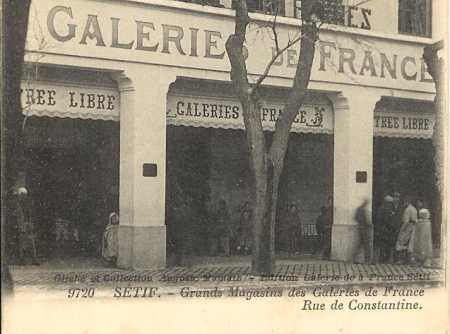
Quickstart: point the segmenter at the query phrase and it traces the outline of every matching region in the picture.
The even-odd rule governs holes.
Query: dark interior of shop
[[[242,213],[248,201],[251,208],[251,175],[249,171],[245,134],[242,130],[202,128],[179,126],[167,126],[166,222],[167,228],[167,254],[182,256],[190,255],[201,256],[242,255],[237,250]],[[280,229],[277,229],[276,247],[280,256],[290,253],[313,254],[317,247],[314,238],[316,234],[314,230],[316,220],[322,206],[326,205],[332,193],[333,148],[332,135],[292,134],[280,187],[277,220],[281,226],[289,207],[295,205],[298,212],[298,223],[303,225],[304,239],[295,250],[290,250],[283,244]],[[217,219],[221,201],[225,203],[227,220],[222,222],[229,227],[220,233],[230,233],[231,237],[226,246],[229,251],[224,251],[213,245],[215,230],[219,229]],[[271,133],[267,131],[267,141],[270,141]]]
[[[31,117],[26,120],[25,142],[26,148],[26,182],[32,203],[36,230],[36,245],[39,258],[43,260],[81,256],[86,257],[100,257],[103,230],[108,220],[109,212],[118,211],[119,179],[119,126],[117,122],[61,118]],[[14,245],[16,231],[10,228],[11,237],[7,239]],[[10,257],[14,262],[14,248],[12,244]]]
[[[437,201],[436,196],[433,151],[431,139],[407,138],[374,137],[373,186],[373,213],[380,206],[384,196],[391,195],[395,192],[399,192],[403,198],[407,195],[412,196],[413,200],[421,199],[425,203],[431,214],[433,237],[433,244],[438,248],[440,239],[440,219],[436,219],[438,214],[436,207]]]

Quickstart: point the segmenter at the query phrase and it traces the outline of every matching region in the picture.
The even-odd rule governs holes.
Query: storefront
[[[167,111],[167,133],[166,224],[168,228],[168,252],[198,255],[246,254],[240,250],[245,210],[252,211],[251,194],[252,176],[250,172],[241,106],[233,94],[232,86],[225,82],[178,78],[169,91]],[[331,103],[324,94],[311,92],[294,123],[284,171],[281,181],[277,228],[282,231],[289,207],[296,206],[299,228],[304,230],[304,238],[299,236],[297,249],[289,249],[283,243],[281,233],[277,233],[277,251],[296,253],[313,253],[319,245],[312,243],[318,239],[314,224],[322,208],[332,196],[333,128],[333,113]],[[265,87],[261,93],[265,99],[260,110],[267,141],[270,142],[275,122],[284,108],[282,102],[287,90],[274,87]],[[216,218],[221,200],[225,202],[227,217],[225,223],[228,227],[219,234],[229,234],[229,244],[226,251],[215,245],[215,231],[220,228]],[[187,248],[181,251],[179,247]],[[310,241],[308,245],[303,241]]]
[[[23,75],[21,99],[24,107],[25,179],[32,203],[33,217],[37,235],[36,242],[38,256],[43,260],[81,256],[100,257],[103,230],[110,212],[118,211],[119,205],[119,95],[115,83],[106,75],[98,72],[78,70],[70,70],[38,65],[29,65]],[[15,240],[17,231],[10,229],[10,240]],[[11,247],[13,256],[17,249],[17,244]]]
[[[436,217],[437,193],[435,182],[434,150],[432,142],[432,138],[435,119],[433,108],[433,104],[422,101],[396,99],[383,97],[377,104],[374,119],[374,163],[373,172],[374,176],[373,195],[373,204],[374,212],[381,204],[383,197],[398,192],[403,197],[408,195],[412,197],[413,201],[421,200],[431,213],[434,244],[437,248],[440,243],[441,224]]]
[[[199,218],[216,209],[218,201],[224,200],[234,225],[239,215],[239,208],[249,199],[249,185],[242,122],[239,106],[230,87],[229,64],[224,47],[226,39],[234,30],[234,11],[226,8],[215,8],[179,2],[150,0],[133,2],[48,0],[39,3],[39,11],[33,11],[25,62],[53,69],[47,78],[34,77],[46,94],[35,92],[37,103],[23,111],[41,114],[29,117],[28,122],[58,124],[53,131],[62,131],[59,135],[47,134],[33,147],[58,144],[62,151],[88,152],[85,159],[75,154],[54,167],[63,173],[73,161],[86,161],[78,169],[89,170],[89,176],[72,177],[89,183],[101,193],[111,191],[118,197],[120,214],[118,267],[127,268],[165,267],[174,237],[172,221],[179,201],[197,208],[191,215]],[[280,205],[297,204],[303,225],[312,224],[331,193],[333,201],[332,259],[350,261],[358,242],[358,231],[353,213],[365,198],[373,202],[375,207],[381,195],[399,186],[387,167],[393,163],[388,152],[396,150],[397,137],[397,132],[432,132],[432,120],[413,121],[414,115],[402,116],[397,122],[407,121],[401,130],[380,114],[398,117],[415,109],[410,108],[377,110],[377,103],[388,98],[425,103],[433,102],[435,90],[422,59],[423,47],[431,43],[431,39],[399,35],[394,31],[374,31],[329,26],[321,29],[309,86],[310,95],[293,126],[291,140],[281,187]],[[294,46],[276,61],[265,82],[267,89],[261,108],[262,123],[269,137],[283,103],[283,93],[292,83],[298,51]],[[246,39],[248,72],[252,82],[263,72],[273,52],[273,41],[263,29],[249,29]],[[208,246],[198,247],[207,236],[202,219],[194,219],[184,225],[191,253],[209,253]],[[298,33],[298,19],[278,17],[280,46]],[[429,154],[429,139],[408,140],[401,157],[406,157],[412,149]],[[116,205],[91,203],[102,217]],[[257,22],[272,22],[265,15],[251,14]],[[427,175],[430,158],[427,154],[420,175]],[[56,108],[60,100],[55,94],[65,94],[64,106]],[[97,185],[102,175],[110,178],[104,185]],[[391,130],[396,133],[385,140],[384,133]],[[413,162],[407,170],[415,171],[419,165]],[[421,187],[415,185],[400,191],[413,191]],[[48,125],[37,125],[40,134]],[[408,156],[405,161],[416,161],[416,157]],[[416,183],[429,183],[428,178]],[[420,195],[432,197],[427,191]]]

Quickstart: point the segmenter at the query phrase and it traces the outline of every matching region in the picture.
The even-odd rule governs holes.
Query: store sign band
[[[240,102],[234,99],[169,95],[167,103],[167,124],[188,126],[233,129],[245,129]],[[388,112],[384,111],[375,111],[374,116],[374,136],[414,138],[432,138],[434,123],[434,115],[429,113],[409,112],[408,113],[397,111]],[[325,101],[319,101],[302,106],[290,130],[297,133],[334,133],[334,120],[332,106]],[[276,121],[283,111],[283,104],[274,102],[263,102],[260,109],[261,118],[264,130],[274,131]]]
[[[432,137],[435,120],[434,114],[429,113],[409,112],[381,111],[376,111],[374,114],[374,136],[396,137],[417,138],[422,138],[426,139]]]
[[[199,127],[228,128],[231,129],[244,129],[244,123],[241,105],[236,99],[219,99],[207,97],[194,97],[169,95],[167,103],[167,123],[171,125],[181,125]],[[333,116],[331,106],[325,102],[312,105],[308,104],[302,106],[292,126],[292,132],[333,133]],[[284,104],[273,102],[262,102],[260,109],[262,123],[264,130],[273,131],[275,127],[276,120],[282,115]]]
[[[119,121],[119,92],[113,88],[83,87],[72,85],[57,85],[50,83],[22,81],[21,98],[24,114],[28,116],[42,116],[53,117]],[[244,129],[244,124],[241,105],[236,99],[177,95],[169,94],[167,98],[167,106],[166,117],[168,125],[236,129]],[[434,124],[434,115],[429,113],[385,111],[374,112],[374,136],[417,138],[432,138]],[[325,100],[319,100],[302,106],[292,126],[291,132],[302,133],[321,133],[332,134],[334,129],[334,120],[332,106]],[[263,128],[268,131],[273,131],[277,120],[282,114],[284,106],[282,102],[267,101],[261,103],[260,111]]]
[[[23,113],[28,116],[40,116],[85,119],[119,121],[119,92],[113,88],[85,87],[81,87],[73,85],[56,85],[48,83],[22,81],[21,86],[21,98]]]

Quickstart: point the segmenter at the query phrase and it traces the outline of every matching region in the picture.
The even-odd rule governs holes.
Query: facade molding
[[[210,6],[206,6],[178,1],[154,0],[125,0],[122,2],[126,2],[138,4],[145,6],[155,6],[165,8],[169,8],[170,10],[195,12],[196,13],[208,14],[212,16],[230,17],[234,18],[235,14],[233,9],[216,7]],[[380,39],[391,40],[410,43],[427,45],[435,43],[432,38],[413,36],[395,33],[384,33],[368,30],[329,24],[327,24],[321,28],[322,30],[342,33],[351,35],[355,35]],[[277,18],[277,24],[284,25],[293,26],[297,27],[301,25],[301,20],[293,17],[279,16]],[[249,13],[250,18],[255,22],[273,23],[273,16],[259,13]]]
[[[132,80],[125,74],[126,73],[122,71],[120,72],[115,72],[111,73],[111,77],[117,82],[119,89],[120,92],[127,92],[134,91],[135,89]]]

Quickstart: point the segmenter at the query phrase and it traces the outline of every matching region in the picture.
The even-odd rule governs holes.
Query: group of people
[[[17,186],[12,191],[11,215],[12,221],[10,226],[15,229],[15,235],[17,235],[17,262],[20,264],[27,264],[38,265],[40,262],[38,257],[37,244],[37,235],[35,221],[33,218],[33,206],[27,188],[23,186]],[[68,248],[78,248],[77,244],[80,241],[79,232],[72,222],[61,218],[55,218],[53,231],[56,250],[60,253],[69,254]],[[102,246],[102,257],[109,262],[115,262],[118,252],[117,232],[118,228],[118,213],[111,213],[103,235]]]
[[[415,200],[410,196],[405,196],[402,201],[399,193],[396,192],[392,195],[386,195],[376,213],[374,225],[374,247],[379,253],[379,261],[385,263],[389,262],[404,263],[414,263],[430,267],[433,253],[430,212],[423,200],[419,199]]]
[[[383,198],[383,202],[376,212],[372,231],[372,226],[368,208],[369,200],[364,200],[357,210],[354,218],[358,222],[359,232],[359,243],[354,256],[355,260],[359,252],[363,247],[366,263],[373,263],[373,248],[379,255],[379,262],[384,263],[415,263],[425,266],[430,266],[433,254],[430,214],[425,202],[418,198],[415,202],[411,196],[405,196],[402,201],[400,193],[396,192],[391,195],[387,195]],[[207,230],[210,255],[251,254],[253,243],[253,211],[249,202],[239,207],[239,219],[238,224],[233,223],[225,200],[221,199],[211,215]],[[13,195],[12,215],[15,219],[15,225],[18,231],[19,258],[30,264],[38,264],[36,245],[36,233],[32,219],[30,199],[26,187],[19,187],[14,190]],[[301,248],[302,232],[299,210],[295,204],[290,204],[286,213],[281,217],[276,230],[277,249],[293,254],[299,252]],[[102,257],[110,263],[115,263],[118,255],[118,231],[119,215],[113,211],[110,215],[102,237]],[[332,204],[321,208],[321,212],[316,221],[316,227],[318,238],[319,251],[322,256],[329,257],[331,248]],[[54,229],[56,242],[66,243],[69,239],[79,240],[78,230],[67,228],[68,223],[64,220],[58,218]]]
[[[239,219],[237,224],[233,223],[233,220],[229,212],[226,201],[222,199],[218,202],[217,209],[210,216],[208,236],[209,247],[209,255],[228,255],[233,254],[246,255],[251,254],[253,241],[252,226],[252,221],[253,211],[249,202],[245,202],[243,206],[239,207]],[[301,217],[300,212],[296,204],[292,203],[287,206],[286,212],[280,212],[275,231],[276,235],[276,250],[292,254],[299,254],[302,250],[302,243],[303,237]],[[318,245],[320,254],[326,257],[330,257],[331,244],[332,208],[330,204],[321,208],[321,213],[316,222],[316,227],[319,236]]]
[[[253,213],[249,202],[245,202],[243,206],[239,208],[239,221],[237,225],[233,224],[226,201],[221,199],[216,210],[209,216],[211,220],[209,224],[208,234],[209,244],[209,253],[212,255],[227,255],[236,254],[247,255],[251,253],[252,247],[252,226],[251,222]]]
[[[209,255],[228,255],[232,254],[245,255],[251,254],[253,241],[252,224],[253,211],[249,202],[245,202],[243,206],[239,208],[239,219],[238,224],[234,224],[228,209],[226,203],[223,199],[219,201],[216,211],[210,215],[211,222],[208,236],[210,246]],[[276,225],[276,249],[290,254],[296,254],[300,253],[302,247],[301,243],[302,239],[302,226],[299,209],[296,204],[291,203],[287,207],[286,212],[281,214],[278,222]],[[329,254],[331,243],[331,226],[329,209],[325,208],[325,217],[321,217],[318,221],[322,237],[325,243],[330,245],[330,247],[324,247],[323,252]]]

